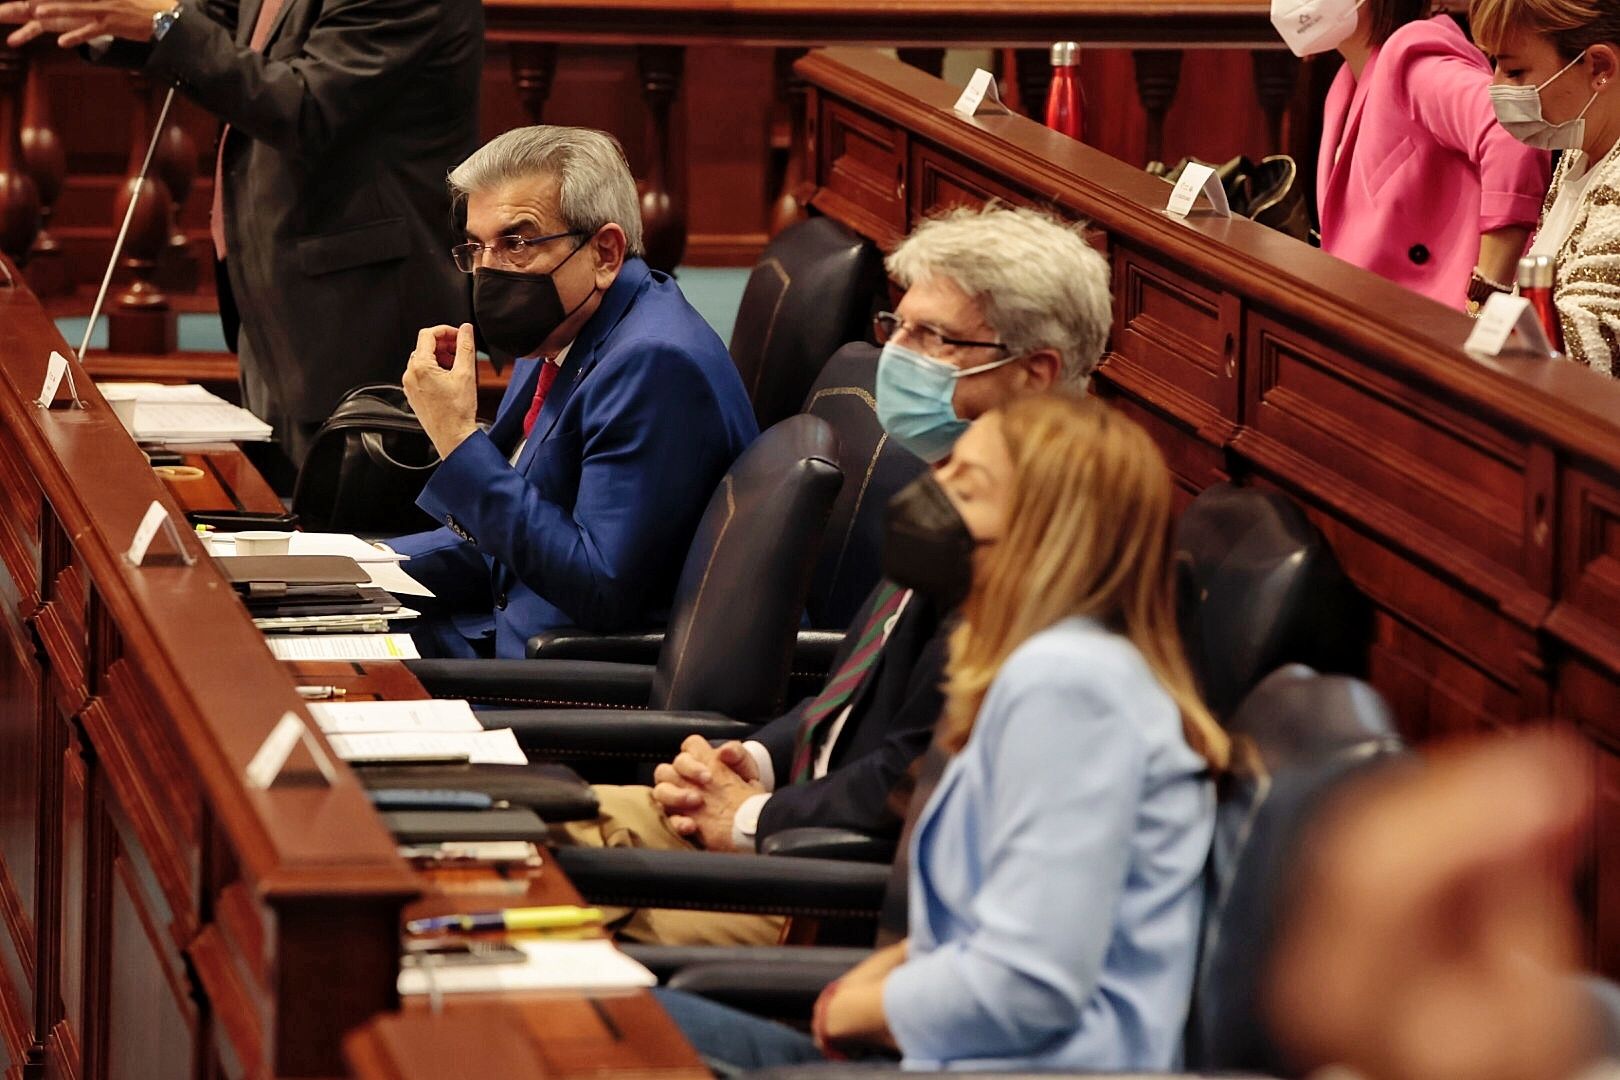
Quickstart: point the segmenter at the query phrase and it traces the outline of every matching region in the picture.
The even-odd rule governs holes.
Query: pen
[[[511,908],[502,911],[472,914],[458,914],[411,920],[406,923],[406,931],[414,935],[447,930],[473,931],[480,930],[538,930],[576,928],[601,923],[604,915],[599,908],[562,905],[545,907]]]
[[[322,700],[346,696],[346,691],[342,688],[329,685],[301,685],[296,688],[298,692],[305,700]]]

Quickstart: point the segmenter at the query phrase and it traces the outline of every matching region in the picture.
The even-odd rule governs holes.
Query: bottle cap
[[[1051,65],[1056,66],[1073,66],[1078,63],[1079,49],[1078,41],[1061,41],[1053,44],[1051,48]]]
[[[1521,288],[1552,288],[1555,281],[1555,259],[1547,254],[1521,257],[1517,268],[1516,283]]]

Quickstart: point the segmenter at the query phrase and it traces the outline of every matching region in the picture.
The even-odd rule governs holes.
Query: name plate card
[[[993,115],[1010,113],[1001,101],[995,78],[990,71],[980,68],[975,71],[953,108],[958,115],[968,118],[978,115]]]
[[[1477,356],[1496,357],[1510,346],[1549,357],[1556,355],[1528,298],[1504,293],[1493,293],[1485,303],[1464,346],[1465,351]]]
[[[1231,217],[1231,212],[1225,191],[1219,177],[1211,166],[1189,161],[1183,170],[1170,196],[1166,209],[1167,213],[1179,219],[1185,219],[1201,193],[1207,198],[1215,214],[1222,217]]]
[[[42,408],[49,408],[55,400],[64,376],[68,369],[68,360],[57,351],[51,351],[41,392],[35,403]]]
[[[186,565],[192,565],[196,558],[186,550],[178,529],[165,506],[159,501],[153,500],[134,533],[125,557],[128,562],[137,567],[143,566],[152,542],[161,530],[168,534],[176,552]]]
[[[337,771],[331,760],[311,733],[307,725],[296,713],[289,711],[284,713],[246,767],[245,776],[250,786],[262,790],[269,789],[281,773],[293,749],[301,742],[306,746],[326,783],[330,785],[336,783]]]

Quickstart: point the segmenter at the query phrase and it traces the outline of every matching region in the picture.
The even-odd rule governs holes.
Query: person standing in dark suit
[[[925,591],[880,581],[854,620],[821,692],[743,741],[713,747],[699,736],[688,737],[675,760],[658,766],[653,787],[597,786],[601,817],[565,827],[569,839],[580,845],[749,852],[774,832],[809,826],[846,828],[878,836],[898,836],[902,818],[891,796],[929,744],[940,709],[952,614],[969,585],[960,562],[897,540],[895,526],[908,533],[938,513],[927,501],[939,488],[916,483],[891,504],[885,564],[925,564],[940,571],[935,586]],[[940,462],[968,422],[1011,401],[1059,386],[1082,388],[1102,356],[1111,318],[1108,264],[1073,228],[1034,211],[995,206],[952,212],[922,225],[888,257],[887,270],[907,290],[894,313],[880,314],[876,410],[889,436],[924,460]],[[621,937],[677,944],[761,943],[776,940],[780,918],[730,913],[644,909],[615,914]]]
[[[172,84],[222,121],[211,221],[223,312],[239,312],[238,349],[244,405],[269,423],[293,464],[301,463],[314,432],[344,394],[358,384],[399,379],[399,358],[411,350],[423,311],[465,317],[466,288],[445,252],[452,224],[444,176],[477,146],[479,85],[483,56],[483,12],[477,0],[14,0],[0,4],[0,23],[25,23],[9,40],[15,44],[55,31],[62,46],[86,44],[100,60],[139,66],[153,79]]]

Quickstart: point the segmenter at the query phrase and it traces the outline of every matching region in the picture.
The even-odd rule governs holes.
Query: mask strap
[[[1586,53],[1584,51],[1572,60],[1547,80],[1534,88],[1539,95],[1539,93],[1586,57]]]
[[[952,379],[957,379],[986,372],[1003,366],[1023,357],[1014,356],[991,362],[966,369],[957,369],[952,374]]]

